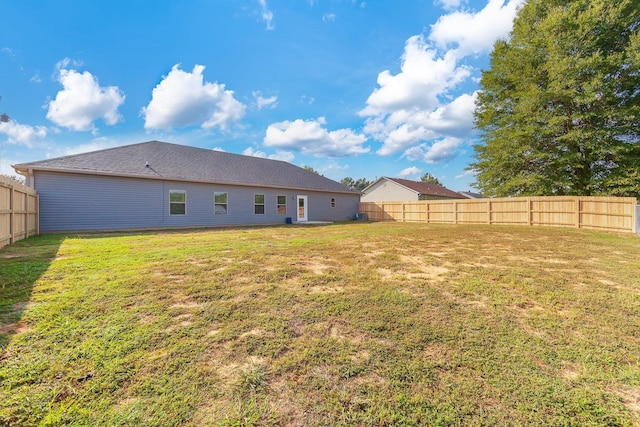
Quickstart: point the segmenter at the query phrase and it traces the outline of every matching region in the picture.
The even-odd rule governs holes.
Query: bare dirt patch
[[[5,259],[20,258],[24,257],[28,257],[30,255],[27,253],[10,252],[8,253],[0,253],[0,258]]]
[[[29,327],[25,322],[21,321],[20,322],[3,325],[0,325],[0,333],[3,334],[15,334],[23,332],[28,330],[30,328]]]
[[[342,293],[345,291],[344,287],[335,285],[325,285],[323,286],[313,286],[306,288],[309,294],[310,293],[322,294],[333,293]]]
[[[579,366],[575,364],[571,363],[565,363],[563,367],[563,368],[558,371],[558,375],[562,378],[570,380],[574,380],[578,378],[580,376],[579,371]]]
[[[636,414],[636,418],[640,418],[640,389],[622,384],[618,384],[612,391],[621,398],[623,405],[629,410]]]

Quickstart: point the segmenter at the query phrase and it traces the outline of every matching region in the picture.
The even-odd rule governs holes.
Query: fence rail
[[[493,198],[462,200],[394,201],[376,202],[360,202],[360,212],[366,214],[370,220],[380,221],[422,222],[431,223],[517,225],[540,226],[555,226],[639,233],[636,215],[637,200],[632,197],[598,197],[557,196],[549,197]]]
[[[0,248],[6,245],[39,233],[38,207],[39,203],[37,194],[34,190],[8,178],[0,176]]]

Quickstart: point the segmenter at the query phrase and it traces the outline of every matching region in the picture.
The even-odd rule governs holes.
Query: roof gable
[[[387,180],[407,188],[415,192],[419,195],[435,196],[442,197],[463,199],[465,197],[458,193],[439,185],[403,179],[397,178],[383,177],[368,187],[368,188],[374,186],[372,185],[382,180]],[[363,192],[366,192],[366,188]]]
[[[13,165],[17,171],[40,170],[121,176],[156,179],[203,182],[236,185],[304,189],[322,191],[353,193],[349,188],[337,182],[286,162],[156,141],[142,143],[28,163]]]

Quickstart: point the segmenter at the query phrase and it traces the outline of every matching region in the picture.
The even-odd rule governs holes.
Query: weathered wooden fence
[[[360,212],[366,214],[371,221],[389,221],[465,224],[489,224],[572,227],[627,232],[640,232],[637,228],[636,211],[637,200],[632,197],[593,197],[558,196],[548,197],[495,198],[449,200],[360,202]]]
[[[8,244],[12,243],[30,236],[39,234],[38,207],[38,195],[34,190],[8,178],[0,176],[0,248]]]

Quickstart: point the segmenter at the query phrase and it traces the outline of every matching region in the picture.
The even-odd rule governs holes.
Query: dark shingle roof
[[[458,193],[439,185],[397,178],[386,178],[388,179],[413,190],[422,195],[437,196],[461,199],[465,197]]]
[[[484,194],[468,191],[464,191],[462,192],[458,192],[467,198],[474,199],[484,198]]]
[[[141,143],[86,153],[15,165],[14,169],[24,171],[28,169],[134,177],[156,179],[188,181],[227,184],[353,193],[349,188],[337,182],[283,161],[273,160],[155,141]]]

